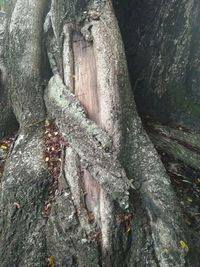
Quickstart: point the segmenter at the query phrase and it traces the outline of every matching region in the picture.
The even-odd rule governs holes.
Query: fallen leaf
[[[4,145],[2,145],[1,144],[0,149],[7,150],[8,150],[8,147]]]
[[[50,123],[48,119],[46,119],[45,122],[45,126],[49,126],[50,124]]]
[[[179,242],[184,251],[186,251],[188,253],[189,252],[189,248],[187,244],[182,240],[179,241]]]
[[[52,256],[50,256],[47,258],[49,266],[51,267],[55,267],[55,258]]]
[[[132,228],[128,227],[127,232],[128,233],[132,230],[130,229]]]
[[[12,203],[18,208],[16,209],[20,209],[20,204],[16,202]]]

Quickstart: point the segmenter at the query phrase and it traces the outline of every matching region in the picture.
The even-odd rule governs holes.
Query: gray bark
[[[13,110],[20,126],[18,136],[5,166],[5,170],[1,181],[0,202],[1,208],[0,235],[0,263],[1,267],[18,266],[54,266],[58,266],[194,266],[196,259],[191,259],[192,255],[183,250],[180,244],[181,239],[192,248],[175,194],[171,186],[169,178],[153,146],[142,125],[136,110],[128,75],[123,45],[116,18],[110,1],[52,1],[51,8],[44,21],[49,1],[44,0],[39,2],[22,0],[12,1],[8,20],[6,46],[6,64],[8,75],[8,86]],[[60,173],[57,187],[52,189],[55,181],[44,162],[44,122],[46,118],[54,120],[65,142],[62,148]],[[87,109],[87,105],[77,92],[81,81],[86,93],[94,76],[96,77],[96,97],[98,97],[98,115],[94,112],[94,121],[91,121],[91,114]],[[89,47],[90,54],[81,50],[81,57],[85,55],[89,73],[91,71],[90,60],[91,50],[95,60],[95,75],[87,76],[84,81],[78,76],[78,71],[84,71],[77,64],[75,59],[78,55],[80,46],[75,45],[77,41]],[[44,93],[43,49],[42,40],[45,36],[47,53],[53,77],[49,80]],[[51,209],[45,215],[46,204]],[[80,104],[85,104],[86,113]],[[91,223],[91,214],[94,219]]]
[[[1,215],[1,225],[0,230],[1,236],[0,249],[1,261],[1,266],[45,266],[46,246],[45,219],[43,215],[44,203],[48,196],[48,189],[51,182],[52,178],[47,171],[43,159],[43,130],[40,128],[32,128],[25,132],[20,132],[12,154],[7,160],[4,175],[1,182],[1,201],[0,205]]]
[[[0,12],[0,96],[1,94],[0,101],[0,138],[4,137],[5,135],[9,134],[10,131],[12,131],[17,128],[17,125],[16,120],[12,111],[12,109],[9,97],[7,90],[6,78],[7,74],[6,72],[4,58],[3,53],[4,49],[3,45],[4,41],[5,23],[5,14],[4,12]]]
[[[162,1],[155,0],[149,1],[131,0],[125,1],[114,0],[122,32],[123,33],[132,86],[134,88],[136,101],[139,109],[144,115],[150,115],[155,119],[165,123],[170,123],[174,125],[181,125],[188,128],[199,129],[199,68],[200,64],[199,59],[199,44],[200,40],[199,27],[200,4],[198,0],[186,1],[188,0]],[[120,12],[124,9],[125,14]]]
[[[149,135],[154,144],[163,151],[171,155],[176,159],[179,160],[185,164],[190,166],[195,169],[198,170],[200,165],[200,159],[199,150],[200,138],[199,133],[193,132],[187,132],[182,129],[183,128],[177,129],[175,129],[168,127],[160,125],[154,125],[150,124],[150,130],[151,128]]]

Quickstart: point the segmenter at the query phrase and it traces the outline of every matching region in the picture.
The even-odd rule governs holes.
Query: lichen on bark
[[[58,6],[53,0],[45,23],[44,17],[47,12],[48,1],[33,2],[22,0],[13,1],[7,28],[8,34],[6,60],[9,78],[9,91],[14,112],[20,125],[19,135],[5,169],[0,193],[1,205],[1,219],[0,223],[2,240],[1,244],[0,261],[2,267],[15,266],[44,266],[49,258],[55,259],[56,266],[63,266],[66,262],[70,266],[184,266],[190,261],[187,253],[183,253],[179,241],[183,239],[187,243],[184,224],[182,220],[179,207],[168,177],[160,160],[142,125],[136,109],[129,81],[123,44],[111,1],[59,1]],[[99,99],[99,125],[90,120],[90,112],[86,115],[81,105],[81,98],[76,92],[76,86],[79,81],[74,66],[70,67],[65,63],[76,64],[73,53],[80,53],[75,50],[73,44],[75,34],[81,35],[80,42],[89,45],[93,53],[97,82],[96,89]],[[64,148],[61,171],[55,196],[51,204],[51,211],[48,217],[43,216],[43,211],[53,179],[48,172],[43,159],[43,121],[46,117],[46,112],[49,118],[54,119],[60,131],[69,143],[69,147]],[[41,63],[42,65],[42,46],[43,28],[49,62],[53,77],[49,79],[44,97]],[[96,192],[98,196],[94,201],[87,196]],[[91,211],[88,204],[95,206],[97,212]],[[88,180],[90,192],[84,192]],[[133,181],[136,190],[129,188]],[[88,217],[93,213],[95,219]],[[81,52],[82,56],[88,55]]]

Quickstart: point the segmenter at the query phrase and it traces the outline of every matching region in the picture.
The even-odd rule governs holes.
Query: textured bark
[[[200,5],[199,0],[167,1],[160,1],[156,0],[146,1],[134,0],[122,1],[114,0],[115,5],[119,19],[121,29],[123,33],[131,80],[139,110],[146,115],[150,115],[161,122],[181,125],[191,128],[199,129],[199,76],[199,54],[200,52],[199,47],[200,37],[198,23],[199,25]]]
[[[196,258],[191,259],[193,254],[188,253],[179,245],[182,239],[192,248],[170,180],[149,138],[144,130],[137,114],[129,80],[123,44],[112,6],[111,1],[52,1],[50,10],[46,16],[48,1],[34,1],[18,0],[12,2],[8,19],[6,44],[8,49],[6,53],[6,64],[8,72],[9,90],[13,109],[20,126],[18,136],[7,162],[1,183],[0,200],[1,208],[0,235],[0,263],[1,267],[21,266],[92,266],[195,266]],[[54,120],[65,141],[62,149],[60,174],[57,188],[52,190],[54,177],[49,173],[44,161],[44,122],[46,118]],[[44,77],[47,70],[43,70],[43,52],[42,39],[44,35],[46,48],[52,75],[44,92]],[[51,207],[47,215],[45,202]],[[81,94],[87,94],[87,98]],[[82,60],[80,65],[78,59]]]
[[[6,63],[7,70],[9,78],[8,80],[9,84],[8,87],[13,109],[16,117],[19,123],[22,128],[35,123],[39,122],[45,118],[45,110],[42,95],[43,97],[43,92],[44,84],[42,84],[42,38],[44,17],[48,2],[49,1],[43,0],[37,3],[34,1],[30,2],[21,0],[23,1],[13,1],[9,27],[7,27],[7,40]]]
[[[149,134],[151,139],[156,146],[160,149],[171,155],[176,159],[181,161],[197,170],[199,169],[200,163],[200,157],[199,153],[200,147],[200,137],[199,133],[195,132],[191,132],[185,131],[180,127],[179,129],[175,129],[168,127],[160,125],[156,125],[150,124],[149,127]]]
[[[6,72],[4,59],[3,52],[4,48],[3,47],[3,40],[5,29],[5,14],[4,12],[0,12],[0,97],[0,138],[1,138],[13,131],[13,130],[17,128],[17,125],[16,120],[12,111],[12,109],[6,85],[6,78],[7,74]]]
[[[52,179],[46,169],[43,158],[43,132],[41,128],[33,128],[25,132],[20,132],[11,155],[6,164],[4,175],[1,182],[1,201],[0,205],[1,215],[1,223],[0,262],[2,267],[15,266],[45,266],[46,249],[45,220],[43,214],[44,202],[48,195],[48,189]]]

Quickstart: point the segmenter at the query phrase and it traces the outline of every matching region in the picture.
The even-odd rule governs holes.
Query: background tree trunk
[[[192,230],[194,234],[193,241],[198,247],[200,243],[199,236],[199,215],[200,210],[199,183],[199,166],[198,162],[199,154],[199,104],[198,105],[199,97],[199,42],[200,38],[198,24],[200,9],[198,1],[175,1],[171,2],[159,1],[129,1],[123,2],[116,0],[114,3],[125,46],[129,69],[130,77],[138,109],[141,115],[146,128],[160,155],[171,178],[172,183],[180,199],[186,222]]]
[[[4,41],[3,40],[5,28],[5,14],[4,12],[0,12],[0,96],[1,94],[0,103],[0,138],[8,134],[17,128],[17,123],[13,113],[12,110],[11,104],[9,100],[8,92],[6,88],[6,76],[5,65],[3,61],[3,49],[4,51],[3,45]]]
[[[199,129],[199,63],[199,43],[200,37],[198,24],[200,11],[199,1],[177,1],[169,2],[153,0],[149,1],[130,0],[123,2],[117,0],[114,1],[123,35],[128,58],[130,76],[136,100],[139,109],[143,114],[150,115],[154,118],[164,123],[178,124],[188,128]],[[120,11],[122,9],[126,16]]]
[[[137,113],[130,85],[123,44],[111,1],[52,1],[50,7],[47,0],[36,1],[13,0],[8,8],[5,41],[5,62],[7,74],[7,90],[12,108],[19,125],[19,130],[6,162],[1,182],[0,261],[2,267],[17,266],[172,266],[195,266],[197,259],[194,246],[190,243],[190,235],[187,231],[177,200],[168,176],[159,157],[143,127]],[[1,125],[4,132],[5,124]]]

